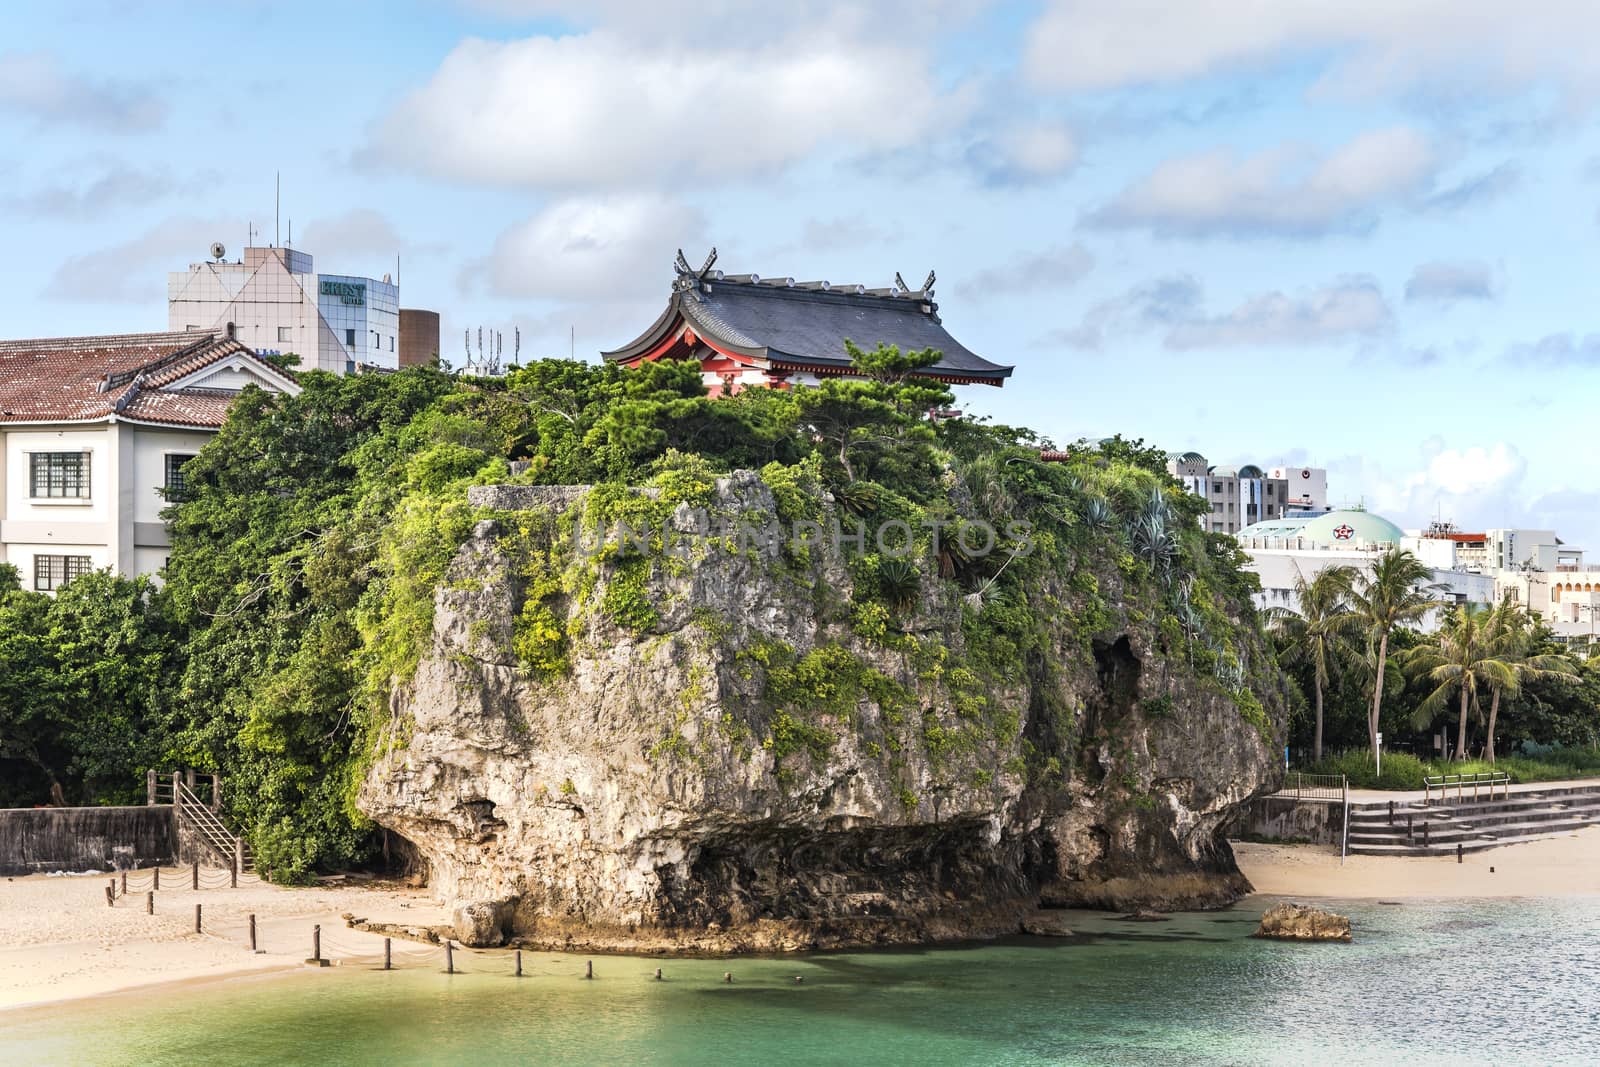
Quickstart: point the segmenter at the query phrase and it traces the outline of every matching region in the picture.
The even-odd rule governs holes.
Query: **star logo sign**
[[[1338,540],[1348,540],[1352,538],[1355,532],[1354,528],[1347,524],[1342,524],[1333,530],[1334,537]]]

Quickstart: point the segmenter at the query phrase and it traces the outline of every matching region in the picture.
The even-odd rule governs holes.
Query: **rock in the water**
[[[399,743],[378,753],[361,791],[360,808],[414,847],[466,945],[526,944],[575,951],[764,952],[1006,936],[1041,905],[1184,909],[1225,906],[1249,890],[1221,833],[1243,803],[1274,784],[1281,755],[1282,681],[1241,600],[1215,602],[1235,622],[1226,639],[1250,669],[1267,718],[1247,718],[1236,699],[1174,650],[1152,621],[1166,610],[1157,587],[1130,582],[1113,554],[1086,551],[1073,573],[1042,572],[1028,597],[1038,605],[1041,646],[1007,667],[984,666],[971,642],[1000,649],[1013,640],[1002,617],[975,631],[961,584],[925,572],[891,638],[863,636],[861,608],[875,595],[837,542],[824,538],[806,549],[695,532],[728,517],[762,530],[780,514],[772,491],[754,471],[719,477],[700,517],[680,503],[667,521],[674,549],[576,559],[561,525],[586,504],[582,487],[474,488],[473,505],[500,510],[458,550],[434,596],[432,629],[411,679],[392,699]],[[819,497],[823,529],[840,517]]]
[[[457,940],[467,947],[497,947],[505,943],[508,925],[514,909],[514,902],[509,901],[477,901],[461,904],[456,908],[452,917]]]
[[[1352,937],[1349,917],[1300,904],[1280,903],[1264,913],[1254,937],[1293,940],[1350,942]]]
[[[1064,917],[1057,913],[1043,912],[1026,917],[1021,924],[1022,933],[1038,937],[1072,937],[1073,933],[1066,923]]]

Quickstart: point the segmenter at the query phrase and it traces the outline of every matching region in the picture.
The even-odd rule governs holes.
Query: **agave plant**
[[[900,613],[908,612],[915,607],[920,594],[921,577],[916,567],[907,560],[892,558],[881,561],[877,573],[880,591],[893,609]]]
[[[1180,549],[1170,506],[1159,488],[1155,488],[1129,524],[1130,540],[1137,555],[1150,566],[1153,572],[1165,582],[1170,582]]]
[[[1092,532],[1103,533],[1113,529],[1116,521],[1115,513],[1109,501],[1102,496],[1093,495],[1086,500],[1082,515],[1083,525]]]

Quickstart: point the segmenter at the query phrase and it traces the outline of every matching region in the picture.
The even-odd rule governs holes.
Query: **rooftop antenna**
[[[274,247],[278,243],[281,235],[279,231],[279,223],[281,196],[281,172],[275,172],[275,236]]]
[[[514,327],[514,355],[513,362],[520,364],[520,326]]]
[[[292,247],[292,217],[287,220],[287,239],[285,243],[285,247]]]

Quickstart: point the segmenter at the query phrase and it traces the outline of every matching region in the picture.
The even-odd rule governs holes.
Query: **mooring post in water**
[[[732,984],[733,978],[731,972],[725,972],[723,978],[724,984]]]
[[[154,891],[147,891],[147,915],[153,915]]]
[[[515,977],[522,977],[522,953],[519,947],[515,952]]]
[[[257,950],[257,932],[256,915],[251,912],[248,917],[248,924],[249,942],[250,948],[253,953]]]
[[[663,975],[662,968],[659,967],[655,969],[654,979],[657,981],[663,981]]]
[[[446,956],[447,968],[447,974],[454,974],[453,959],[453,944],[448,938],[444,944]]]
[[[202,905],[197,903],[195,906],[195,933],[198,934],[202,933]]]
[[[584,976],[585,980],[592,980],[594,976],[593,973],[593,965],[592,961],[586,961],[586,972]]]
[[[384,970],[388,970],[392,969],[392,939],[387,936],[384,940]]]

